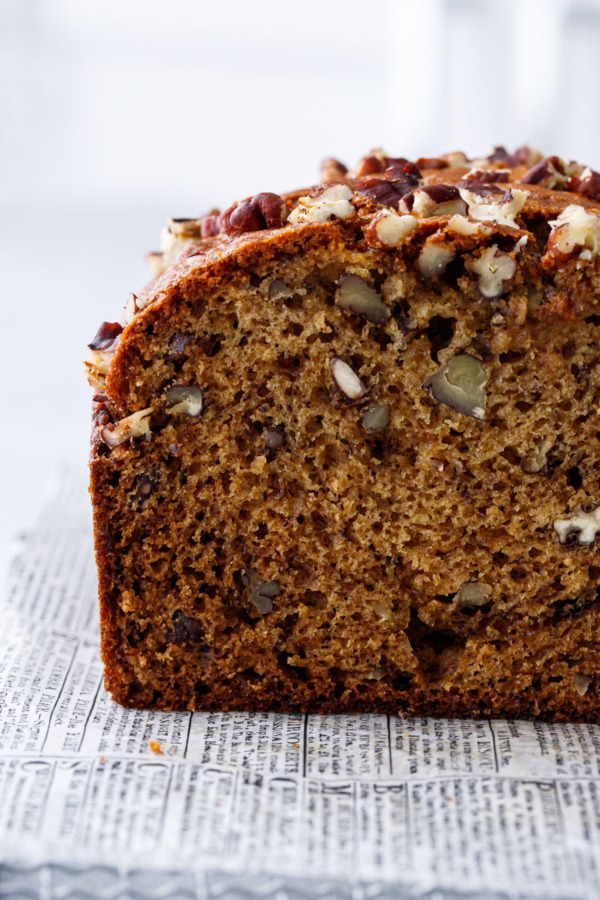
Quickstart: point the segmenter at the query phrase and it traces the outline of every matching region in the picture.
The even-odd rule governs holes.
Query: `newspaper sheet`
[[[88,499],[83,474],[61,473],[33,531],[21,541],[0,606],[0,896],[232,898],[236,897],[435,898],[535,898],[581,900],[600,897],[600,727],[499,720],[468,721],[371,715],[315,716],[270,714],[172,713],[126,710],[113,703],[104,690],[98,648],[95,573]]]

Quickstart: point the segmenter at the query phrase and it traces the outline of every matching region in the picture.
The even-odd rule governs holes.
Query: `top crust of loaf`
[[[510,154],[499,146],[486,158],[468,160],[461,152],[420,159],[415,163],[374,150],[351,171],[334,159],[323,162],[321,183],[282,195],[263,193],[235,203],[222,213],[217,210],[197,219],[171,219],[162,234],[163,251],[148,255],[156,277],[137,295],[130,294],[120,322],[113,323],[116,336],[98,349],[93,341],[86,366],[90,382],[115,419],[143,409],[133,396],[127,370],[138,346],[158,320],[172,317],[177,306],[193,291],[208,297],[233,278],[270,259],[316,248],[354,245],[357,251],[401,251],[408,260],[418,261],[425,276],[435,274],[436,260],[452,250],[498,245],[513,258],[519,253],[527,257],[529,286],[547,284],[531,315],[570,320],[587,312],[593,290],[585,286],[600,248],[600,175],[585,166],[523,147]],[[575,302],[561,291],[562,274],[577,271],[581,289]],[[494,280],[481,294],[491,299]]]

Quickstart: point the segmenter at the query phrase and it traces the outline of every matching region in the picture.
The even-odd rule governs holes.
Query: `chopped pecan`
[[[231,206],[221,214],[219,224],[220,230],[232,236],[255,231],[282,227],[287,221],[289,210],[283,198],[277,194],[268,192],[263,192]]]
[[[201,221],[201,238],[213,237],[220,233],[220,215],[217,213],[203,217]]]
[[[567,186],[569,191],[573,191],[597,201],[600,201],[600,173],[586,167],[580,175],[573,176],[569,181]]]
[[[383,173],[385,169],[391,166],[402,168],[410,162],[405,158],[393,158],[384,154],[382,150],[374,150],[371,154],[363,157],[354,173],[355,177],[359,178],[368,175]]]
[[[384,212],[370,222],[365,231],[365,237],[371,246],[396,247],[420,226],[415,216],[407,215],[400,215]]]
[[[570,178],[578,173],[582,168],[577,164],[569,163],[565,160],[557,156],[551,156],[543,159],[527,171],[521,179],[522,183],[539,185],[551,189],[565,189]]]
[[[348,172],[347,167],[341,162],[333,158],[327,158],[321,163],[320,174],[320,178],[321,182],[336,181],[343,181]]]
[[[591,546],[595,541],[596,536],[600,533],[600,506],[596,506],[589,509],[584,509],[580,506],[574,510],[569,518],[556,520],[553,524],[553,528],[558,535],[561,544],[567,543],[569,538],[573,535],[579,544],[585,546]]]
[[[164,260],[163,253],[159,251],[153,251],[145,254],[145,260],[153,275],[158,275],[163,271],[164,265]]]
[[[510,167],[514,167],[522,165],[532,166],[541,159],[541,154],[533,148],[524,145],[516,150],[510,155],[503,146],[496,146],[493,151],[486,159],[490,162],[500,162]]]
[[[445,184],[437,184],[420,187],[411,191],[404,196],[402,202],[402,210],[424,218],[443,215],[465,214],[467,210],[467,204],[461,197],[458,189],[455,185]]]
[[[469,182],[469,188],[459,188],[461,197],[468,203],[468,213],[470,217],[483,221],[491,221],[517,229],[516,216],[522,211],[528,196],[528,191],[511,188],[502,194],[491,194],[483,196],[472,188]]]
[[[455,254],[454,250],[449,247],[445,246],[434,236],[425,241],[418,258],[419,269],[422,275],[429,278],[442,274],[445,270],[450,261],[454,258]]]
[[[385,179],[393,184],[396,191],[402,195],[404,195],[418,187],[423,182],[422,175],[418,167],[413,163],[408,162],[404,165],[398,165],[396,162],[385,170]]]
[[[403,196],[402,190],[397,190],[395,184],[383,179],[372,178],[358,183],[355,189],[357,193],[370,199],[380,204],[380,205],[397,209],[399,203]]]
[[[468,172],[458,184],[465,187],[474,182],[482,182],[487,184],[498,183],[506,183],[509,181],[510,169],[483,169],[479,167],[475,167]]]
[[[492,180],[488,181],[484,181],[470,180],[466,178],[457,182],[457,189],[465,189],[476,195],[483,197],[498,195],[499,196],[505,195],[507,191]]]
[[[416,166],[421,170],[438,170],[450,167],[447,159],[435,157],[431,158],[420,157],[416,161]]]
[[[509,280],[515,275],[517,266],[515,261],[511,256],[499,252],[497,244],[493,244],[492,246],[483,251],[477,260],[471,263],[467,263],[467,268],[478,276],[478,287],[481,295],[487,299],[496,299],[503,293],[505,281]]]
[[[328,187],[315,197],[308,196],[300,197],[297,206],[289,216],[289,225],[297,225],[309,222],[323,222],[328,221],[333,217],[342,219],[354,214],[355,210],[351,202],[353,191],[347,184],[335,184]]]
[[[100,326],[92,342],[88,344],[89,349],[96,351],[105,350],[113,345],[123,329],[120,323],[103,322]]]

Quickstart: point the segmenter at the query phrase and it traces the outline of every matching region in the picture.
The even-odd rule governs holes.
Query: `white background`
[[[600,167],[600,0],[243,0],[0,0],[0,181],[1,315],[0,571],[6,566],[8,539],[32,521],[50,470],[62,460],[84,466],[87,455],[90,391],[83,377],[81,359],[101,320],[117,320],[129,290],[140,288],[147,276],[142,254],[155,247],[161,226],[168,216],[194,216],[260,190],[284,190],[314,182],[321,158],[334,155],[351,164],[373,147],[382,146],[392,155],[430,155],[459,148],[478,156],[498,142],[513,148],[525,142]]]

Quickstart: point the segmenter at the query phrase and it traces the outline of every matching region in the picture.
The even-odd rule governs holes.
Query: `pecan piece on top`
[[[569,180],[567,187],[569,191],[577,192],[596,201],[600,201],[600,173],[589,168],[585,168],[579,175],[576,175]]]
[[[335,181],[344,181],[349,169],[341,162],[334,158],[327,158],[322,161],[320,171],[320,182]]]
[[[433,184],[435,185],[424,186],[411,191],[405,195],[402,201],[402,211],[410,212],[414,215],[425,218],[442,215],[467,214],[467,204],[461,197],[458,189],[455,185],[445,184]]]
[[[399,203],[403,196],[402,190],[396,190],[396,185],[389,181],[378,178],[372,178],[364,181],[360,181],[356,186],[355,190],[359,194],[373,200],[380,205],[397,209]]]
[[[118,323],[103,322],[100,326],[94,338],[88,345],[89,349],[96,351],[100,351],[105,350],[113,344],[122,331],[122,326]]]
[[[248,232],[282,227],[287,221],[289,212],[286,202],[276,193],[264,192],[253,196],[233,205],[223,212],[220,217],[220,230],[231,236],[236,236]]]

